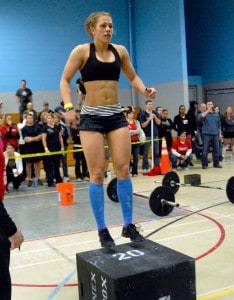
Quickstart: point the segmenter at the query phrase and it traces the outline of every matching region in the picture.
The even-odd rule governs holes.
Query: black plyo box
[[[75,254],[76,255],[79,290],[79,300],[83,299],[88,300],[92,299],[125,300],[172,300],[176,299],[181,300],[196,300],[195,271],[195,262],[193,258],[146,239],[146,241],[137,245],[130,243],[117,246],[112,250],[100,249]]]
[[[191,174],[187,175],[184,175],[184,182],[185,184],[189,184],[193,186],[197,186],[201,185],[201,175],[199,174]]]

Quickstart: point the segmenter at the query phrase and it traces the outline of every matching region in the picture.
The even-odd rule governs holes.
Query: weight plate
[[[168,187],[172,190],[173,194],[176,194],[180,187],[179,182],[180,184],[180,180],[178,174],[175,172],[171,171],[166,174],[165,175],[162,181],[162,185],[166,187]]]
[[[163,199],[168,201],[175,202],[175,198],[173,193],[171,189],[169,187],[161,186],[156,188],[155,188],[151,194],[149,200],[149,206],[153,213],[159,216],[166,216],[173,210],[173,206],[165,204],[162,204],[161,200],[163,200]]]
[[[230,202],[234,203],[234,176],[230,177],[227,183],[226,188],[226,194]]]
[[[109,183],[107,187],[107,194],[110,200],[111,200],[115,202],[119,202],[117,194],[117,178],[113,178]]]

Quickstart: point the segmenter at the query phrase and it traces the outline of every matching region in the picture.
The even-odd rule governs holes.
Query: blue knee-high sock
[[[133,194],[132,183],[130,179],[130,178],[122,180],[117,180],[117,193],[119,201],[121,205],[122,212],[124,221],[124,225],[125,227],[132,223],[133,203]]]
[[[89,196],[91,205],[93,212],[97,225],[99,231],[105,229],[106,227],[104,217],[104,191],[103,184],[90,183],[89,186]]]

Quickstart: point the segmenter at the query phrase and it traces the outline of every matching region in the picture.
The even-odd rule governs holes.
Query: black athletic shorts
[[[80,117],[80,123],[79,127],[80,131],[92,131],[99,132],[103,134],[108,133],[119,128],[126,127],[128,126],[128,123],[125,117],[122,112],[121,113],[117,113],[110,116],[101,116],[95,115],[81,114]]]

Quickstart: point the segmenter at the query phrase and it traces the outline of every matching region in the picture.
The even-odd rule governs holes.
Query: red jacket
[[[18,148],[19,142],[19,132],[17,127],[13,126],[5,125],[6,126],[2,126],[0,129],[2,137],[3,144],[5,149],[7,143],[11,143],[17,151]]]

